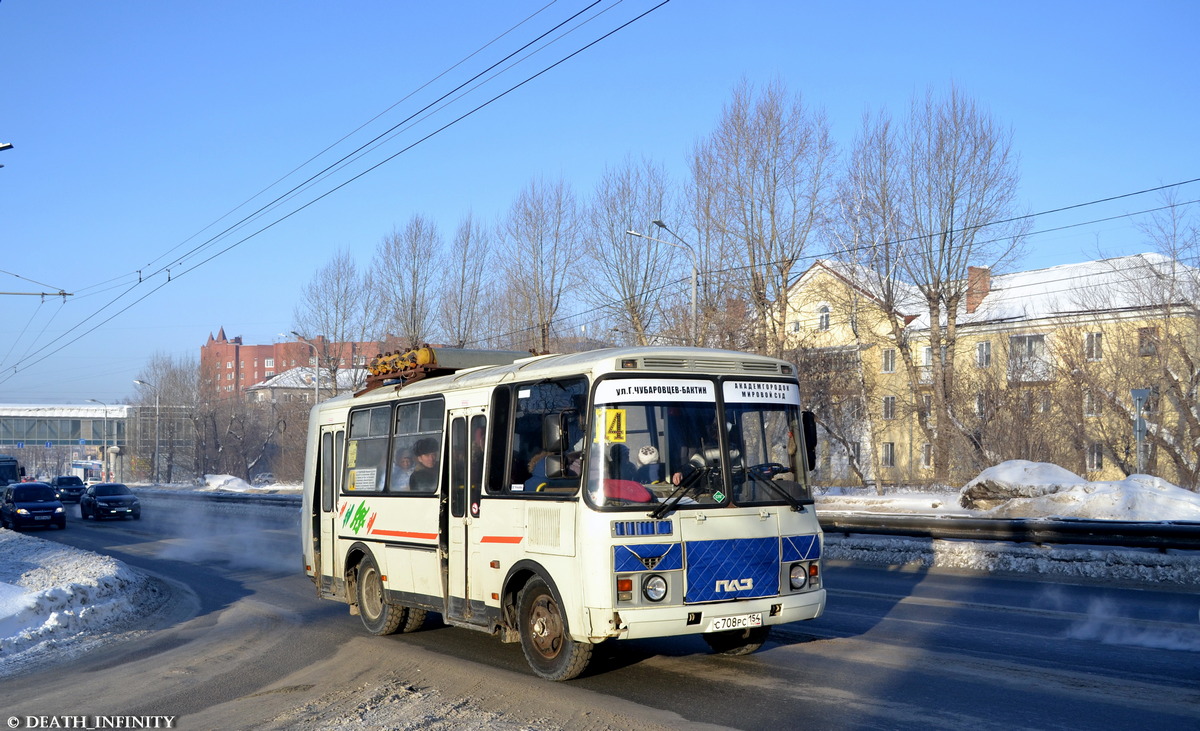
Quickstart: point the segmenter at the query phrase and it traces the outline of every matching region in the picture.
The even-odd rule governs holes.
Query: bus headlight
[[[796,563],[791,565],[789,575],[790,585],[793,590],[797,590],[805,588],[808,583],[808,566],[804,563]]]
[[[658,602],[663,600],[666,596],[668,592],[668,586],[664,577],[658,574],[649,576],[643,581],[642,588],[642,592],[645,598],[652,602]]]

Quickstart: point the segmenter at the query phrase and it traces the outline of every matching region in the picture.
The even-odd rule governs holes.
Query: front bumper
[[[95,515],[102,517],[119,517],[140,515],[140,507],[124,506],[108,506],[97,504],[94,509]]]
[[[817,618],[823,613],[826,600],[826,590],[822,588],[813,591],[731,602],[703,603],[657,607],[640,606],[616,610],[595,608],[589,609],[592,631],[591,642],[597,642],[608,638],[629,639],[674,636],[705,633],[712,618],[761,613],[764,627]]]
[[[64,514],[40,514],[26,515],[14,514],[11,522],[15,528],[30,527],[41,527],[54,526],[65,527],[66,520]]]

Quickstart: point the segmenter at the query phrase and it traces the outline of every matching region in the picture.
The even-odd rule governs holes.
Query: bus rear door
[[[318,586],[322,595],[334,595],[340,583],[336,581],[336,547],[339,484],[342,473],[345,432],[342,426],[322,426],[319,457],[315,489],[317,493],[314,500],[314,518],[319,524],[313,532],[315,540],[314,560],[319,572]]]

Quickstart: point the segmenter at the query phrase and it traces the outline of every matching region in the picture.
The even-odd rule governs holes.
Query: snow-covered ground
[[[161,606],[161,585],[115,559],[9,530],[0,531],[0,677],[13,673],[39,654],[81,652],[132,626]],[[1200,496],[1148,476],[1134,476],[1119,482],[1090,483],[1056,466],[1025,462],[1010,462],[988,469],[961,490],[888,491],[885,495],[862,489],[818,490],[817,508],[822,512],[878,512],[989,517],[1063,517],[1143,521],[1200,521]],[[1200,552],[1156,552],[1090,547],[1044,547],[998,543],[827,535],[825,559],[1001,572],[1027,572],[1157,583],[1200,584]],[[254,486],[230,476],[208,476],[204,485],[167,485],[153,489],[279,494],[299,492],[299,485]]]

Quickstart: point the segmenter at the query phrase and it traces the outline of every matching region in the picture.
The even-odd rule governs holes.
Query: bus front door
[[[447,598],[447,615],[449,619],[475,624],[486,624],[485,607],[481,597],[475,597],[478,587],[473,586],[472,565],[479,558],[478,537],[472,534],[473,524],[478,521],[484,459],[484,444],[483,437],[486,433],[486,418],[482,408],[455,410],[451,412],[448,481],[447,485],[449,509],[448,527]]]

